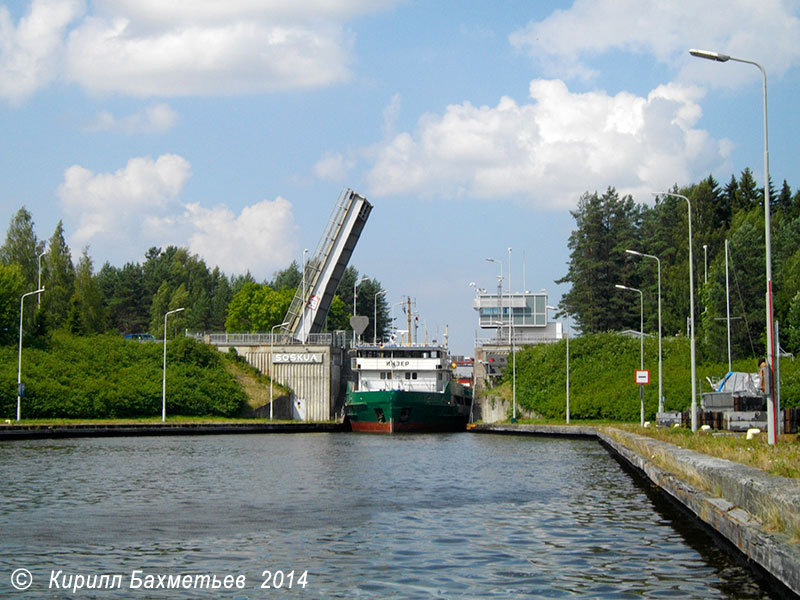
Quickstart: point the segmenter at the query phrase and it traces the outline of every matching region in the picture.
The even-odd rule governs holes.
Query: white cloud
[[[335,153],[327,153],[314,165],[313,170],[316,177],[324,180],[336,182],[342,182],[356,165],[356,161],[352,158],[337,152]]]
[[[673,85],[657,87],[646,98],[623,92],[612,97],[601,91],[579,94],[571,93],[560,80],[533,80],[529,86],[533,103],[520,105],[504,96],[495,107],[475,107],[469,103],[448,106],[443,115],[426,115],[420,119],[416,133],[401,133],[377,147],[374,165],[368,175],[372,195],[412,194],[449,197],[472,196],[486,199],[515,198],[542,208],[569,208],[584,191],[601,190],[613,184],[620,192],[649,196],[650,191],[699,178],[727,161],[728,143],[713,140],[706,132],[693,128],[702,113],[697,103],[702,94],[698,88]]]
[[[64,181],[57,191],[67,215],[76,222],[71,240],[73,247],[82,247],[91,242],[101,241],[125,244],[151,239],[151,232],[145,228],[145,219],[165,214],[180,207],[178,197],[191,174],[190,164],[183,158],[172,154],[165,154],[154,160],[148,157],[130,159],[125,167],[112,173],[95,173],[76,164],[65,171]]]
[[[509,36],[510,44],[525,51],[544,68],[546,74],[564,79],[576,78],[590,80],[597,78],[599,73],[583,61],[613,50],[651,54],[661,62],[682,68],[680,79],[730,85],[753,79],[758,74],[747,69],[710,69],[703,61],[689,56],[689,48],[707,49],[762,62],[770,73],[780,75],[792,66],[800,65],[800,47],[795,43],[800,36],[800,19],[796,16],[797,2],[784,0],[706,0],[700,4],[676,0],[576,0],[570,9],[555,11],[542,21],[532,22]]]
[[[156,133],[164,133],[170,130],[178,122],[178,115],[167,103],[157,103],[149,106],[134,114],[119,118],[107,111],[99,112],[87,126],[88,130],[127,134]]]
[[[355,14],[379,10],[392,2],[371,3],[361,0],[298,2],[283,1],[267,3],[245,0],[228,2],[179,0],[174,2],[146,1],[99,2],[99,13],[87,19],[70,34],[66,59],[68,78],[95,92],[120,92],[136,96],[174,96],[200,94],[231,95],[323,86],[350,79],[352,34],[342,26],[342,21]]]
[[[208,264],[218,266],[226,273],[243,273],[249,270],[257,276],[267,277],[274,269],[284,265],[293,258],[295,228],[290,202],[279,197],[272,201],[264,201],[245,207],[238,216],[222,205],[209,210],[196,203],[183,203],[181,195],[191,175],[191,166],[183,157],[167,153],[154,160],[149,157],[131,158],[125,167],[112,173],[96,173],[77,165],[66,169],[58,194],[69,223],[68,229],[76,231],[68,240],[74,249],[90,245],[96,251],[114,261],[138,261],[149,246],[184,245],[205,259]]]
[[[0,5],[0,95],[17,103],[56,78],[75,83],[95,93],[121,93],[139,97],[197,95],[232,95],[324,86],[351,78],[353,34],[343,24],[353,16],[379,11],[394,4],[397,0],[325,0],[260,2],[256,0],[170,0],[98,0],[90,4],[90,13],[78,21],[85,9],[83,0],[33,0],[30,12],[15,28],[8,9]]]
[[[315,30],[295,26],[281,27],[249,22],[229,22],[212,26],[171,29],[143,35],[137,33],[130,22],[120,19],[109,21],[93,18],[71,33],[67,56],[67,76],[93,92],[116,92],[145,97],[154,95],[173,96],[200,94],[230,95],[320,86],[347,79],[350,40],[338,27],[322,26]]]
[[[222,205],[209,210],[197,204],[187,204],[184,217],[193,231],[189,238],[189,250],[201,256],[210,264],[219,266],[222,271],[228,273],[244,273],[248,270],[256,276],[264,278],[278,266],[287,264],[294,258],[296,249],[294,241],[297,231],[292,212],[291,204],[283,198],[279,197],[272,201],[265,200],[245,207],[238,216]]]
[[[83,2],[79,0],[34,0],[28,14],[20,19],[18,26],[14,26],[8,9],[4,6],[0,6],[0,98],[5,98],[14,103],[19,103],[55,77],[60,67],[60,60],[63,49],[63,37],[67,27],[83,10]]]

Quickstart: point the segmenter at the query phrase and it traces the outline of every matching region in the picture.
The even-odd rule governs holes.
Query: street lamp
[[[512,357],[512,395],[514,410],[514,423],[516,420],[516,379],[515,375],[516,367],[516,357],[513,336],[513,318],[512,297],[511,274],[511,254],[512,248],[508,246],[508,312],[509,334],[509,344]]]
[[[704,251],[704,284],[707,284],[707,278],[708,270],[707,266],[708,260],[708,255],[707,251],[708,249],[708,245],[704,243],[703,247]]]
[[[167,334],[167,319],[168,315],[183,311],[184,307],[166,312],[164,316],[164,329],[163,352],[163,364],[162,387],[162,422],[165,422],[166,416],[166,356]]]
[[[270,369],[269,373],[270,381],[270,407],[269,418],[271,422],[273,419],[273,390],[274,368],[273,354],[275,329],[278,328],[282,328],[288,326],[289,322],[285,322],[274,326],[271,328],[270,345]]]
[[[640,297],[640,369],[644,371],[643,352],[643,343],[644,339],[643,324],[643,292],[639,289],[617,284],[614,286],[619,289],[631,291],[639,293]],[[644,388],[640,383],[640,425],[644,426]]]
[[[41,258],[48,252],[45,250],[38,255],[38,284],[36,288],[43,289],[41,282]],[[38,306],[42,305],[41,304],[41,295],[39,295],[37,299],[38,301]]]
[[[486,258],[485,260],[489,262],[493,262],[499,265],[498,285],[497,290],[498,288],[497,296],[498,294],[498,314],[500,329],[497,336],[500,340],[502,333],[502,293],[503,271],[502,263],[498,260],[493,258]]]
[[[765,235],[766,291],[767,354],[767,361],[770,371],[770,378],[774,383],[775,363],[775,344],[773,314],[772,283],[771,250],[770,192],[768,145],[767,106],[767,79],[765,69],[757,62],[714,52],[691,49],[690,54],[696,57],[722,62],[732,61],[755,65],[760,71],[762,76],[763,98],[764,164],[764,199]],[[777,443],[777,426],[776,401],[773,383],[770,387],[768,394],[768,442],[771,446]]]
[[[566,329],[565,333],[566,343],[566,424],[570,424],[570,386],[569,371],[570,373],[569,364],[570,355],[569,348],[569,313],[565,312],[566,322]],[[557,311],[557,307],[547,305],[546,309]]]
[[[658,412],[664,412],[663,398],[662,367],[662,324],[661,301],[661,270],[660,259],[656,256],[639,252],[628,248],[625,252],[634,255],[653,259],[657,262],[658,284],[658,348],[659,356],[658,379]]]
[[[377,346],[377,298],[382,295],[386,293],[386,290],[381,290],[374,295],[374,317],[373,321],[374,327],[374,335],[373,344]]]
[[[20,299],[20,314],[19,337],[18,369],[17,390],[17,409],[16,420],[20,422],[21,416],[21,398],[24,393],[24,387],[21,381],[21,369],[22,347],[23,314],[23,306],[25,297],[35,294],[41,294],[45,289],[41,287],[34,291],[23,294]]]
[[[691,216],[692,210],[689,198],[680,194],[669,192],[653,194],[657,196],[662,195],[677,197],[684,199],[687,203],[688,215],[689,269],[690,307],[690,349],[691,371],[691,424],[693,433],[697,431],[696,373],[695,329],[694,288],[693,278],[692,223]]]
[[[302,313],[302,320],[303,326],[301,334],[302,340],[304,344],[306,341],[306,310],[307,306],[306,295],[306,254],[308,253],[308,249],[303,249],[303,256],[302,289],[303,302]]]

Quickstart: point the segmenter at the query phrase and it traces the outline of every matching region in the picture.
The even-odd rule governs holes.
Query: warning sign
[[[640,385],[644,385],[649,384],[650,380],[650,374],[649,370],[635,370],[635,383]]]

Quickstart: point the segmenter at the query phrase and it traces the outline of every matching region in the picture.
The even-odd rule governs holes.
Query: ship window
[[[412,379],[416,380],[418,378],[418,374],[417,372],[413,372],[412,375]]]
[[[437,378],[440,382],[442,379],[442,373],[438,373],[437,376]]]
[[[405,379],[411,379],[411,373],[409,372],[405,372]]]

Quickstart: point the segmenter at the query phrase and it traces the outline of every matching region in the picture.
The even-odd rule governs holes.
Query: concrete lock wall
[[[342,364],[342,350],[324,345],[276,345],[271,350],[269,346],[258,345],[254,346],[234,345],[229,346],[217,345],[220,352],[226,352],[231,347],[250,364],[263,373],[272,376],[274,382],[291,389],[294,408],[295,418],[299,415],[303,415],[305,421],[325,421],[335,418],[341,403],[339,396]],[[270,375],[270,349],[273,353],[273,368],[274,374]]]

